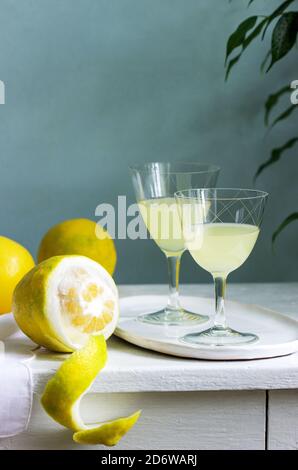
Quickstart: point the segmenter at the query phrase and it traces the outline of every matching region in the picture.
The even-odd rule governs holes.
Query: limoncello
[[[226,276],[243,264],[250,254],[255,244],[259,234],[259,228],[255,225],[231,223],[209,223],[198,225],[192,228],[192,238],[186,241],[186,246],[197,264],[209,272],[214,276]]]
[[[163,252],[168,256],[180,256],[185,249],[180,219],[178,210],[178,206],[174,197],[163,197],[144,200],[138,202],[139,208],[145,224],[151,236]]]

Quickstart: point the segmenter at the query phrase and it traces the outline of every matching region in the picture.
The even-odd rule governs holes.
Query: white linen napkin
[[[29,367],[24,361],[29,358],[33,357],[31,351],[33,343],[20,332],[11,314],[0,316],[0,438],[5,438],[14,436],[26,430],[30,419],[33,396],[33,388],[31,372]]]
[[[32,379],[29,367],[25,364],[8,358],[5,355],[0,361],[0,375],[1,379],[0,384],[0,438],[10,437],[21,433],[27,429],[31,413],[32,401]]]

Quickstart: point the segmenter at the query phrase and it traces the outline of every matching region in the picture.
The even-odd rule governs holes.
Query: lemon
[[[76,432],[72,438],[77,442],[83,444],[103,444],[109,446],[116,445],[120,439],[135,423],[138,419],[141,411],[139,411],[130,416],[107,422],[91,428],[84,424],[80,415],[79,408],[81,399],[91,386],[97,375],[104,366],[107,359],[106,343],[103,336],[91,336],[85,346],[81,349],[73,353],[69,358],[65,360],[56,373],[48,382],[42,395],[41,402],[46,412],[56,421],[62,425]]]
[[[34,261],[31,255],[26,248],[14,241],[6,237],[0,236],[0,284],[1,288],[0,301],[0,314],[6,313],[11,311],[13,292],[15,287],[23,276],[35,265]]]
[[[112,276],[114,272],[116,263],[116,252],[114,242],[107,231],[93,221],[86,219],[72,219],[60,223],[51,228],[44,236],[40,244],[38,252],[38,263],[53,256],[64,255],[81,255],[86,256],[101,264]]]
[[[70,352],[80,348],[85,344],[91,334],[96,335],[103,335],[107,340],[114,331],[119,317],[118,293],[116,286],[110,274],[99,264],[89,258],[82,256],[69,255],[53,257],[39,264],[26,274],[16,287],[13,298],[13,314],[20,329],[36,343],[55,351]]]

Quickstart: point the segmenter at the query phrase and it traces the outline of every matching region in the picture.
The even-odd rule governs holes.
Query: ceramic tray
[[[138,315],[158,310],[166,305],[167,300],[166,296],[153,296],[143,295],[120,298],[120,309],[121,315],[118,326],[115,332],[116,336],[140,347],[171,355],[191,358],[213,360],[238,360],[267,358],[291,354],[298,350],[298,322],[277,312],[255,305],[249,305],[232,301],[226,302],[226,308],[229,326],[239,331],[256,333],[260,340],[250,344],[238,346],[199,346],[187,345],[179,341],[179,337],[190,332],[203,330],[210,326],[210,322],[195,326],[187,327],[149,325],[136,320]],[[181,304],[191,311],[209,315],[213,314],[214,301],[211,299],[195,297],[181,297]]]

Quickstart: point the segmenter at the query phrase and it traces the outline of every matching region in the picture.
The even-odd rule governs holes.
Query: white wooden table
[[[92,389],[82,402],[82,411],[86,422],[92,423],[120,416],[141,408],[143,412],[140,420],[135,427],[121,442],[117,449],[298,449],[298,354],[280,358],[250,361],[216,362],[181,359],[147,351],[128,344],[116,338],[109,340],[109,363],[96,380]],[[19,436],[0,441],[0,449],[75,449],[79,446],[72,442],[72,433],[52,421],[44,412],[39,403],[39,399],[45,384],[61,363],[61,356],[47,353],[31,361],[34,380],[34,402],[31,420],[28,431]],[[274,309],[298,319],[298,283],[286,284],[246,284],[229,286],[229,298],[249,303],[256,303]],[[121,296],[141,294],[166,294],[166,286],[138,286],[121,286],[120,291]],[[182,294],[212,297],[213,291],[210,285],[182,286]]]

